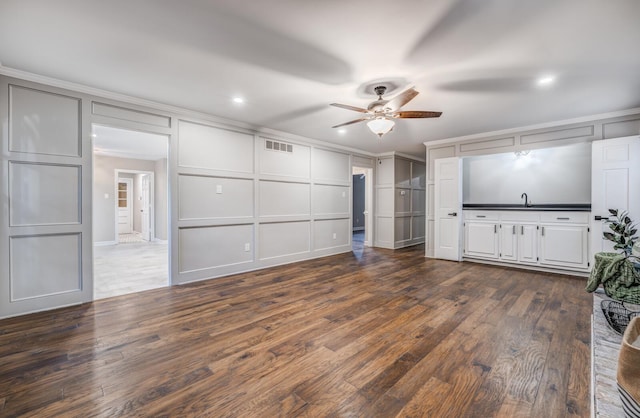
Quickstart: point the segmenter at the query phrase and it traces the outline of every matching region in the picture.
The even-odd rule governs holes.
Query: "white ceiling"
[[[186,108],[238,121],[378,153],[392,150],[423,155],[425,141],[516,127],[640,107],[640,0],[316,0],[135,0],[0,0],[0,61],[3,66]],[[348,126],[343,136],[330,127],[359,117],[358,113],[328,106],[332,101],[363,107],[376,97],[362,93],[373,81],[393,79],[400,85],[396,92],[413,85],[421,94],[403,109],[443,111],[440,119],[399,120],[394,131],[379,140],[362,123]],[[536,78],[549,74],[556,75],[556,83],[546,88],[536,87]],[[247,101],[240,106],[230,100],[239,95]]]

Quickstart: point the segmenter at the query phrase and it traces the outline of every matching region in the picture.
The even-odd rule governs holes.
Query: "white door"
[[[595,253],[603,251],[613,251],[613,243],[603,239],[603,231],[609,230],[607,225],[604,221],[610,216],[608,209],[615,209],[627,211],[634,222],[640,222],[640,135],[621,138],[593,141],[592,146],[592,205],[590,259],[592,260]]]
[[[434,255],[437,258],[460,261],[460,245],[461,203],[461,161],[459,157],[452,157],[435,160],[434,209],[435,207],[434,244]]]
[[[147,241],[150,241],[150,231],[151,233],[150,222],[151,218],[150,213],[150,174],[144,174],[141,179],[141,195],[142,199],[141,206],[141,220],[142,238]]]
[[[132,206],[133,183],[132,179],[128,178],[118,178],[117,195],[117,210],[118,214],[117,221],[118,225],[117,226],[118,234],[128,234],[132,233],[133,216],[132,212],[133,204]]]
[[[0,75],[0,117],[2,121],[0,163],[0,318],[91,301],[93,294],[92,269],[92,180],[91,160],[90,100],[81,94],[11,78]]]

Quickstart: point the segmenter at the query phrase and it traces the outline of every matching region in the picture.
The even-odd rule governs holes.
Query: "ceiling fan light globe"
[[[395,123],[393,120],[383,117],[379,117],[381,118],[377,118],[370,120],[372,121],[367,122],[367,125],[372,132],[377,135],[381,138],[385,134],[389,132],[393,129]]]

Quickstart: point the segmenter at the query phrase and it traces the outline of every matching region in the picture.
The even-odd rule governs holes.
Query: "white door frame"
[[[373,207],[373,191],[374,187],[373,176],[373,161],[370,167],[362,163],[352,164],[351,171],[352,176],[355,169],[363,170],[365,177],[365,209],[364,213],[365,217],[365,236],[364,245],[370,248],[373,244],[373,238],[374,234],[373,227],[374,212]],[[353,225],[353,188],[352,186],[351,195],[351,225]]]
[[[129,233],[133,232],[133,201],[134,179],[127,177],[120,177],[120,173],[116,173],[115,182],[115,220],[116,236],[115,242],[118,243],[119,241],[118,237],[120,233],[120,226],[119,219],[120,207],[119,203],[120,199],[120,194],[119,183],[126,183],[127,187],[126,194],[127,206],[129,221]]]
[[[146,174],[150,175],[149,189],[149,211],[150,233],[151,241],[155,239],[155,201],[154,186],[155,182],[154,176],[154,172],[149,171],[126,169],[114,169],[115,183],[115,189],[116,193],[115,196],[117,196],[118,179],[119,179],[121,173],[134,174]],[[115,220],[114,224],[115,230],[115,238],[116,242],[119,242],[118,233],[118,221],[117,217],[118,209],[118,203],[116,198],[115,201]],[[133,211],[133,199],[136,199],[136,196],[132,194],[132,204],[131,210]],[[132,193],[135,188],[134,186],[132,189]]]

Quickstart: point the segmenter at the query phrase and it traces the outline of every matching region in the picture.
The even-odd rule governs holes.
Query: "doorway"
[[[99,299],[169,286],[168,213],[168,136],[94,124],[92,128],[93,146],[93,207],[94,265],[94,299]]]
[[[354,166],[352,169],[352,249],[355,255],[361,255],[366,247],[370,247],[372,240],[372,216],[370,216],[372,201],[372,168]]]

